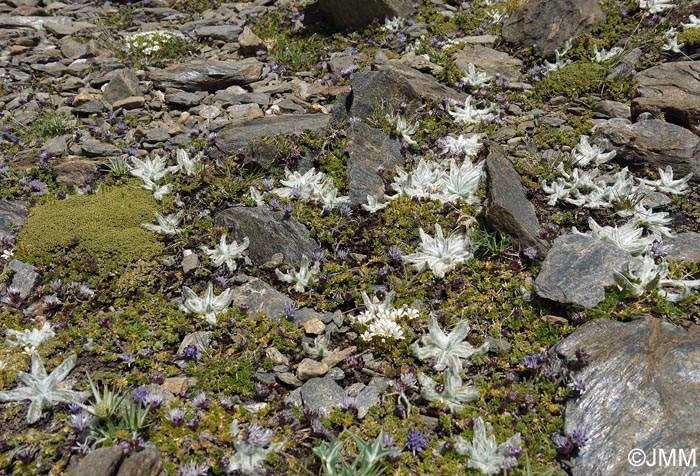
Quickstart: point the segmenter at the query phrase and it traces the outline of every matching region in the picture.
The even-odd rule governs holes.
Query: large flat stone
[[[242,123],[227,125],[217,130],[217,143],[225,152],[232,152],[240,148],[244,148],[251,139],[266,136],[286,135],[307,130],[314,132],[319,132],[326,129],[330,120],[330,115],[320,114],[306,114],[302,115],[289,115],[275,116],[249,120]]]
[[[151,71],[151,79],[157,89],[174,88],[189,91],[215,91],[226,88],[232,85],[244,85],[259,80],[262,74],[262,63],[253,57],[236,61],[225,61],[195,60],[170,66],[164,69],[155,69]]]

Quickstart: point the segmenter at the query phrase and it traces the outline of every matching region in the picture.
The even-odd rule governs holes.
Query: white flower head
[[[395,129],[400,133],[402,138],[407,144],[411,145],[415,145],[417,143],[411,137],[411,135],[415,134],[420,126],[419,122],[409,125],[407,121],[403,116],[397,115],[396,118],[396,124]],[[386,116],[389,118],[391,116]]]
[[[421,386],[421,396],[426,400],[430,402],[439,402],[445,405],[453,414],[463,408],[464,404],[478,399],[480,395],[478,390],[474,387],[468,384],[464,384],[462,379],[458,374],[453,374],[451,370],[447,369],[443,374],[444,378],[444,390],[438,391],[437,383],[431,378],[421,372],[417,373],[417,378]]]
[[[591,217],[588,221],[591,230],[590,235],[595,238],[615,245],[633,255],[638,255],[647,251],[655,240],[655,236],[641,236],[644,232],[644,228],[638,227],[637,220],[631,220],[621,226],[601,226]],[[578,232],[574,227],[573,231]]]
[[[700,28],[700,18],[696,17],[696,16],[692,14],[690,15],[689,16],[689,23],[682,23],[681,25],[685,28]]]
[[[666,32],[664,33],[665,41],[664,45],[662,45],[662,50],[680,54],[682,53],[681,48],[685,45],[682,43],[678,44],[677,32],[675,28],[671,28]]]
[[[659,13],[676,6],[669,0],[639,0],[639,4],[640,8],[648,11],[653,14]]]
[[[473,420],[473,437],[471,443],[460,436],[456,437],[455,450],[458,454],[469,457],[468,467],[478,469],[483,475],[491,475],[500,474],[504,469],[508,470],[518,465],[517,458],[510,455],[509,448],[521,445],[519,432],[501,444],[497,444],[496,439],[489,424],[485,424],[480,416]]]
[[[10,347],[21,347],[24,349],[24,353],[30,355],[35,352],[37,347],[55,335],[55,334],[49,322],[45,322],[42,327],[28,330],[20,331],[9,329],[5,332],[8,337],[5,344]]]
[[[136,164],[130,171],[131,174],[144,180],[147,179],[153,182],[157,182],[168,174],[178,171],[178,166],[174,166],[166,167],[166,161],[164,157],[156,156],[155,159],[146,158],[144,161],[134,157],[131,160]]]
[[[189,287],[185,286],[182,292],[184,300],[180,307],[182,311],[205,316],[205,320],[212,325],[217,325],[217,320],[216,315],[226,310],[234,297],[231,289],[227,289],[217,296],[214,295],[213,284],[210,282],[204,296],[200,297]]]
[[[293,285],[293,289],[298,292],[301,293],[305,292],[306,288],[316,281],[315,277],[320,273],[320,264],[317,260],[312,267],[310,264],[310,259],[305,255],[303,255],[300,264],[299,270],[297,272],[294,268],[290,268],[286,273],[282,273],[279,269],[275,269],[275,272],[279,280]]]
[[[184,172],[188,176],[196,175],[202,168],[201,158],[203,157],[203,152],[200,152],[191,158],[187,152],[183,149],[178,149],[176,152],[176,158],[178,166],[178,170]]]
[[[563,58],[570,50],[572,46],[571,40],[569,38],[564,45],[561,51],[555,49],[555,61],[556,62],[552,63],[546,60],[544,61],[544,65],[548,71],[556,71],[570,64],[573,61]]]
[[[381,28],[383,31],[392,33],[393,32],[397,32],[401,30],[405,25],[405,19],[401,17],[395,17],[391,18],[386,18],[384,24]]]
[[[457,265],[473,259],[473,255],[468,237],[462,234],[454,233],[446,238],[443,235],[442,227],[436,223],[435,228],[436,236],[432,237],[425,233],[421,227],[419,230],[420,237],[422,242],[415,253],[405,256],[404,260],[411,264],[419,271],[430,269],[436,277],[443,278],[446,272],[452,269]]]
[[[594,55],[591,59],[591,61],[602,63],[609,61],[619,56],[623,52],[623,48],[619,47],[614,47],[607,51],[603,48],[599,50],[598,49],[597,45],[594,45]]]
[[[374,195],[368,194],[367,197],[367,203],[361,205],[364,210],[370,213],[375,213],[387,207],[389,204],[388,202],[380,203]]]
[[[573,156],[577,166],[584,167],[591,163],[598,165],[609,162],[616,155],[616,151],[605,152],[605,148],[598,145],[590,145],[588,136],[582,135],[574,150]]]
[[[153,192],[154,198],[158,201],[162,201],[165,195],[166,195],[172,191],[172,185],[168,184],[161,186],[145,177],[142,179],[144,183],[141,187],[152,192]]]
[[[658,168],[659,180],[648,180],[642,179],[641,182],[654,188],[658,191],[666,193],[682,195],[688,192],[688,187],[687,183],[692,177],[692,172],[680,179],[674,180],[673,177],[674,173],[672,168],[669,164],[665,169]]]
[[[460,79],[461,82],[470,86],[471,87],[479,87],[488,84],[492,78],[484,72],[481,72],[477,70],[474,64],[468,62],[466,75]]]
[[[243,251],[247,249],[249,245],[249,238],[245,236],[241,245],[239,245],[234,239],[230,245],[226,241],[226,234],[223,234],[220,239],[220,243],[212,249],[202,246],[202,249],[212,261],[215,266],[219,267],[225,264],[230,272],[236,271],[237,267],[236,260],[242,256]]]
[[[460,134],[459,137],[447,136],[438,141],[441,153],[451,155],[464,155],[470,157],[475,157],[483,148],[483,143],[479,140],[485,135],[481,134],[469,134],[465,136]]]
[[[480,109],[472,105],[473,96],[469,95],[465,98],[464,107],[455,105],[453,110],[448,103],[447,109],[448,113],[452,116],[457,124],[462,125],[476,124],[485,121],[489,121],[495,119],[494,107],[491,104],[488,108]]]
[[[142,224],[142,227],[150,231],[161,234],[170,235],[179,233],[183,230],[177,228],[183,217],[184,213],[183,209],[177,213],[168,215],[164,217],[158,213],[155,213],[158,225],[150,224]]]

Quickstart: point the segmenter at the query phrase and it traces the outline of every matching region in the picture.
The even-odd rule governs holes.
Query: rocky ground
[[[10,0],[0,4],[1,81],[0,151],[0,326],[7,339],[0,351],[0,470],[6,474],[137,475],[280,474],[371,475],[533,474],[545,475],[700,474],[694,467],[647,464],[660,447],[693,450],[698,438],[700,279],[700,2],[694,0],[506,0],[269,1],[156,0],[131,3]]]

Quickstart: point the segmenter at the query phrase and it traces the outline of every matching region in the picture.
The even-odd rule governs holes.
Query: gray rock
[[[304,358],[298,365],[297,372],[297,377],[302,381],[308,380],[312,378],[321,377],[325,375],[329,371],[329,367],[325,363],[316,361],[316,360],[308,358]]]
[[[541,250],[545,247],[541,239],[537,238],[537,234],[541,227],[536,215],[534,207],[527,198],[520,176],[499,145],[492,141],[487,141],[489,152],[485,166],[487,177],[487,187],[488,193],[485,210],[485,218],[490,227],[502,233],[510,235],[513,242],[521,248],[535,247]]]
[[[300,132],[306,130],[313,132],[320,132],[326,129],[330,120],[330,115],[320,114],[304,114],[296,115],[276,116],[250,120],[239,124],[227,125],[217,130],[217,143],[225,152],[232,152],[240,148],[244,148],[251,139],[263,136],[273,136],[291,134],[295,131]]]
[[[377,386],[368,385],[361,390],[359,394],[355,398],[355,403],[358,410],[358,418],[362,419],[366,416],[370,408],[380,402],[380,390]]]
[[[345,151],[348,156],[347,165],[347,173],[351,205],[366,203],[368,194],[378,197],[383,197],[385,188],[384,181],[381,176],[377,174],[377,170],[381,167],[388,171],[393,171],[397,165],[402,165],[404,160],[402,155],[400,143],[382,131],[371,127],[364,123],[358,121],[349,128]]]
[[[248,252],[250,258],[254,264],[259,266],[272,259],[274,253],[283,253],[283,263],[292,264],[301,260],[303,255],[311,257],[313,251],[318,245],[310,236],[308,229],[303,225],[293,218],[285,218],[283,212],[272,211],[265,207],[233,207],[222,211],[216,215],[215,220],[218,225],[230,229],[234,238],[240,242],[247,236],[250,241]]]
[[[35,267],[31,265],[12,258],[5,266],[5,271],[10,270],[14,272],[10,286],[19,290],[21,299],[26,299],[32,292],[38,284],[39,280],[39,274],[35,271]]]
[[[84,185],[87,178],[91,176],[97,171],[97,167],[94,162],[86,160],[73,160],[75,161],[64,162],[57,164],[52,171],[57,183],[66,186],[75,186]]]
[[[118,101],[134,96],[143,96],[143,93],[140,87],[138,78],[134,71],[127,69],[122,69],[113,77],[105,87],[103,94],[104,99],[112,104]]]
[[[250,170],[268,170],[272,166],[279,156],[279,150],[275,145],[268,142],[253,140],[248,144],[243,161],[243,165]]]
[[[631,110],[629,105],[615,101],[605,100],[600,101],[593,107],[594,117],[608,119],[613,118],[631,119]]]
[[[345,120],[349,117],[354,117],[362,119],[372,119],[376,113],[383,117],[387,112],[396,112],[401,110],[402,104],[406,105],[409,116],[419,107],[422,106],[424,97],[429,100],[441,101],[445,98],[451,98],[462,102],[466,96],[440,83],[433,77],[404,65],[398,59],[376,65],[379,71],[366,72],[354,74],[350,80],[351,92],[347,95],[340,95],[333,112],[335,120]]]
[[[208,350],[210,346],[212,333],[208,331],[198,331],[186,335],[178,348],[177,355],[182,356],[185,348],[191,345],[195,347],[200,355]]]
[[[242,85],[251,83],[260,79],[262,74],[262,63],[253,57],[237,61],[194,60],[173,65],[163,69],[156,69],[152,70],[151,78],[156,88],[160,89],[173,88],[189,91],[214,91],[227,88],[232,85]]]
[[[47,16],[4,16],[0,16],[0,27],[28,27],[42,32],[45,28],[45,24],[49,22],[56,24],[72,25],[72,21],[69,17]]]
[[[492,76],[499,74],[503,77],[507,77],[514,81],[521,79],[521,75],[520,70],[522,66],[522,61],[509,55],[508,54],[480,44],[468,44],[461,50],[455,53],[454,58],[455,64],[465,73],[469,63],[474,64],[478,70],[483,71]]]
[[[272,319],[279,320],[283,315],[285,305],[292,301],[289,297],[280,292],[262,280],[255,278],[251,278],[248,282],[232,290],[232,307],[239,307],[243,304],[248,305],[248,313],[253,316],[257,316],[261,313]]]
[[[145,102],[145,96],[129,96],[129,97],[119,100],[113,102],[112,106],[114,110],[123,109],[127,110],[138,109],[144,106]]]
[[[81,154],[87,157],[103,157],[116,156],[121,154],[121,149],[111,144],[105,143],[92,139],[85,139],[80,145]]]
[[[170,137],[170,134],[167,128],[163,127],[157,127],[148,130],[144,138],[148,142],[155,143],[167,141]]]
[[[547,56],[554,55],[555,50],[561,48],[568,39],[591,31],[593,27],[605,21],[605,16],[596,0],[531,0],[521,5],[503,24],[502,35],[505,40],[519,48],[525,48],[532,47],[537,51]]]
[[[621,58],[618,64],[614,66],[610,74],[605,79],[609,81],[621,80],[629,78],[635,74],[636,70],[636,66],[642,54],[642,50],[639,48],[635,48]]]
[[[535,282],[534,290],[541,297],[563,304],[574,304],[588,308],[592,308],[604,300],[606,287],[615,284],[613,271],[621,269],[622,265],[632,259],[629,253],[615,246],[584,235],[573,234],[561,236],[555,240],[543,263]]]
[[[697,399],[700,386],[696,371],[700,365],[700,336],[697,329],[687,330],[651,317],[646,317],[625,323],[599,319],[588,322],[552,349],[561,359],[574,360],[577,349],[583,348],[590,356],[590,363],[573,375],[585,381],[586,389],[580,397],[568,401],[566,409],[564,431],[569,433],[576,429],[586,429],[591,438],[587,446],[573,461],[572,474],[576,476],[588,476],[598,474],[609,476],[637,476],[655,474],[674,476],[697,474],[697,470],[683,465],[658,465],[658,472],[645,465],[635,466],[628,462],[628,454],[634,447],[644,451],[651,461],[652,451],[662,449],[691,449],[696,447],[698,436],[696,423],[700,415]]]
[[[186,92],[179,92],[165,95],[165,100],[166,104],[173,106],[178,106],[188,108],[198,105],[202,103],[203,97],[201,94]]]
[[[679,61],[666,63],[645,70],[635,75],[635,79],[639,85],[638,90],[640,96],[634,99],[631,104],[631,110],[633,119],[643,112],[663,112],[666,121],[682,126],[700,135],[697,128],[700,123],[700,61]]]
[[[28,211],[26,205],[22,202],[18,200],[10,200],[0,199],[0,239],[6,236],[14,235],[15,231],[23,226],[28,216]]]
[[[674,171],[674,176],[681,177],[693,172],[690,183],[694,185],[700,184],[700,138],[685,128],[660,120],[652,119],[630,124],[624,121],[613,119],[596,125],[594,137],[608,139],[617,152],[614,160],[629,167],[631,171],[639,171],[646,167],[654,169],[664,168],[669,164]]]
[[[238,38],[238,42],[240,46],[239,52],[244,55],[255,55],[259,51],[268,51],[262,39],[255,34],[248,26],[245,26]]]
[[[120,466],[117,476],[167,476],[167,472],[163,465],[160,451],[154,445],[148,444],[144,450],[130,455]]]
[[[68,472],[69,476],[115,476],[124,457],[122,449],[117,445],[99,448],[90,453],[69,469]]]
[[[58,37],[62,37],[73,34],[77,32],[77,30],[71,21],[65,22],[46,21],[43,24],[44,29],[48,32]]]
[[[49,139],[42,145],[41,150],[46,152],[55,157],[59,157],[68,151],[68,147],[67,142],[71,135],[61,135]]]
[[[222,103],[223,107],[235,104],[246,104],[255,103],[262,107],[267,107],[271,98],[269,94],[263,93],[246,93],[223,91],[219,91],[214,95],[214,100]]]
[[[700,263],[700,234],[695,232],[680,233],[670,238],[664,238],[664,249],[667,259],[671,261],[695,263]]]
[[[191,250],[187,249],[183,251],[183,257],[181,263],[182,270],[185,274],[189,272],[198,268],[200,264],[199,258],[197,254]]]
[[[341,406],[346,395],[344,390],[335,381],[329,377],[318,377],[308,380],[301,388],[301,397],[304,407],[316,409],[324,413],[328,413],[333,409]]]
[[[385,18],[402,17],[409,17],[413,11],[413,0],[320,0],[319,4],[322,10],[326,13],[337,28],[344,29],[360,28],[368,25],[375,19],[383,22]]]
[[[231,42],[235,41],[238,37],[241,31],[240,25],[222,25],[202,26],[194,29],[194,34],[201,38]]]

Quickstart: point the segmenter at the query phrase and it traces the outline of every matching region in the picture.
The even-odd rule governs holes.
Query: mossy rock
[[[48,264],[64,253],[67,247],[92,254],[102,268],[111,269],[143,259],[148,261],[162,252],[163,244],[158,241],[157,236],[141,227],[141,223],[152,223],[158,207],[151,193],[131,185],[106,189],[93,195],[74,195],[62,200],[56,200],[37,207],[31,211],[25,226],[18,236],[16,249],[20,258],[33,264]]]

